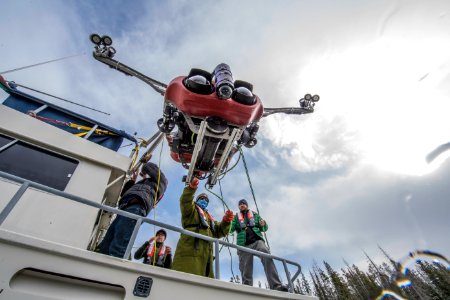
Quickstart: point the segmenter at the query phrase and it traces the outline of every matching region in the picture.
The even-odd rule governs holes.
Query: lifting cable
[[[162,154],[164,142],[162,142],[159,156],[158,165],[158,174],[157,185],[154,198],[153,205],[153,209],[154,213],[153,220],[156,221],[156,208],[158,201],[157,202],[158,195],[158,191],[160,183],[161,168],[160,167]],[[156,255],[157,257],[156,250],[156,226],[153,226],[154,232],[153,248],[154,246],[155,248],[155,252],[153,256],[153,260],[152,265],[155,266],[156,264]]]
[[[235,278],[233,267],[233,261],[231,252],[230,247],[227,247],[230,257],[230,267],[233,278]],[[221,180],[219,179],[218,181],[219,185],[220,193],[223,198],[223,196],[221,184]],[[233,234],[231,243],[234,244],[234,236]],[[226,241],[229,242],[228,234],[225,238]],[[225,204],[223,207],[225,213]],[[221,249],[219,249],[219,253],[220,253]],[[223,243],[221,248],[224,246]]]
[[[23,85],[13,82],[11,82],[11,84],[16,86],[24,88],[38,93],[60,100],[76,105],[84,108],[98,112],[109,116],[110,114],[111,113],[104,112],[91,107],[86,106],[73,101],[62,98],[57,96],[40,91]]]
[[[253,198],[256,208],[258,214],[260,215],[259,209],[257,203],[254,191],[249,174],[247,165],[245,159],[242,149],[243,148],[239,148],[239,150],[242,156],[242,159],[244,166],[246,174],[249,184]],[[268,242],[267,236],[265,232],[261,232],[263,233],[267,243],[268,248],[270,249],[269,240]]]
[[[59,58],[39,63],[26,66],[9,70],[4,71],[0,71],[0,74],[5,74],[34,67],[54,62],[69,59],[75,57],[86,55],[86,53],[80,53],[82,54],[78,54]],[[28,87],[18,84],[14,82],[10,82],[14,85],[39,93],[58,99],[69,103],[83,107],[88,109],[108,115],[110,115],[111,114],[80,104],[72,101],[59,97]]]
[[[35,64],[22,67],[14,69],[4,71],[0,72],[0,74],[12,73],[13,72],[25,69],[30,68],[41,65],[47,64],[49,63],[67,59],[74,57],[81,56],[85,55],[87,53],[80,53],[82,54],[78,54],[64,57],[47,61]]]

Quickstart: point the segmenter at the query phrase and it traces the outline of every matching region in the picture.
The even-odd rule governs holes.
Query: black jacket
[[[152,177],[143,179],[135,183],[132,179],[125,184],[121,194],[122,197],[119,202],[119,207],[121,208],[126,207],[127,203],[123,202],[129,200],[133,196],[142,200],[146,210],[147,215],[150,212],[154,204],[157,187],[157,181]],[[168,182],[165,176],[161,170],[159,185],[157,193],[158,193],[156,201],[158,202],[163,196],[166,190]]]
[[[149,241],[147,241],[135,252],[134,257],[135,259],[139,259],[144,258],[143,263],[146,264],[151,264],[154,262],[151,262],[149,256],[147,255],[150,245]],[[172,266],[172,254],[165,254],[163,260],[163,265],[160,265],[156,264],[156,266],[170,269]],[[159,253],[159,246],[155,251],[155,253]],[[158,257],[156,257],[155,261],[157,262],[158,261]]]

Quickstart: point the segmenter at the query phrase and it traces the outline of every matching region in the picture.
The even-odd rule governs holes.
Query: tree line
[[[369,265],[367,271],[363,271],[355,265],[350,265],[344,260],[346,267],[336,271],[325,261],[323,261],[324,270],[315,261],[312,269],[309,273],[310,279],[308,281],[302,273],[296,281],[294,285],[294,292],[298,294],[311,295],[317,296],[322,300],[338,300],[343,299],[347,300],[372,299],[390,299],[435,300],[450,300],[450,272],[446,261],[446,265],[439,262],[417,259],[414,265],[408,267],[406,273],[400,264],[394,260],[380,247],[387,261],[377,265],[365,252]]]
[[[380,249],[386,258],[385,262],[377,264],[365,253],[369,265],[366,272],[362,270],[354,264],[350,264],[344,260],[345,266],[338,271],[325,261],[321,267],[316,261],[309,273],[309,279],[302,271],[294,283],[294,293],[298,294],[315,296],[322,300],[394,299],[429,300],[450,300],[450,272],[448,261],[440,262],[434,260],[417,258],[412,265],[404,266],[395,261],[380,246]],[[232,282],[239,283],[239,278],[232,278]],[[268,288],[266,283],[264,287],[259,281],[259,288]]]

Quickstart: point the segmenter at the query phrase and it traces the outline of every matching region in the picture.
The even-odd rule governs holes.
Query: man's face
[[[158,242],[161,243],[165,241],[165,235],[162,233],[158,233],[160,234],[157,234],[155,239],[157,243]]]
[[[248,209],[248,207],[245,203],[241,203],[240,205],[239,203],[239,207],[240,211],[244,211]]]

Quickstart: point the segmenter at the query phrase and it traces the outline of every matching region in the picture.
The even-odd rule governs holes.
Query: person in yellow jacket
[[[194,178],[190,184],[185,187],[180,198],[180,204],[182,220],[182,227],[187,230],[214,238],[219,238],[227,236],[230,228],[230,224],[234,217],[233,211],[227,210],[221,222],[215,221],[207,209],[209,201],[207,194],[200,194],[194,202],[194,196],[199,182],[198,178]],[[172,269],[178,271],[214,278],[213,265],[213,243],[182,234],[177,244]]]

